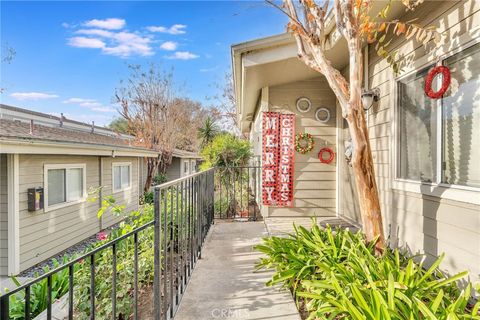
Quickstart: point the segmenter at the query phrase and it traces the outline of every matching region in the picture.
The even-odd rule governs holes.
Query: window
[[[397,82],[397,163],[396,174],[397,178],[422,182],[439,183],[469,187],[480,187],[480,108],[480,44],[477,44],[442,61],[450,69],[452,81],[448,90],[442,99],[435,100],[427,97],[424,92],[424,80],[432,65]],[[442,77],[436,77],[437,86],[441,85]]]
[[[112,176],[113,192],[118,192],[126,190],[130,188],[131,186],[131,163],[125,163],[121,162],[123,163],[113,163],[112,166],[112,172],[113,172]]]
[[[184,166],[183,171],[184,169],[184,174],[188,174],[189,172],[189,161],[187,160],[188,161],[184,161]]]
[[[195,160],[191,160],[190,166],[191,170],[191,173],[195,173],[196,171],[196,162]]]
[[[72,204],[84,200],[86,196],[86,188],[85,183],[86,177],[84,164],[70,164],[66,165],[62,164],[63,165],[45,165],[44,169],[45,179],[45,205],[46,210],[52,206],[59,207],[59,206]]]
[[[442,124],[443,140],[442,151],[443,155],[442,178],[443,183],[475,187],[480,187],[480,44],[477,44],[445,60],[444,64],[450,68],[452,81],[448,92],[442,100]]]
[[[425,76],[428,72],[427,68],[398,82],[398,97],[399,111],[398,136],[399,144],[398,151],[399,159],[397,177],[403,179],[432,182],[436,180],[435,174],[436,140],[436,113],[435,102],[426,96],[423,89]]]

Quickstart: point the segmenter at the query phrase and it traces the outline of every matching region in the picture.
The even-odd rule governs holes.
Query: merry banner
[[[295,114],[282,114],[275,112],[263,112],[263,138],[262,136],[263,147],[262,161],[263,165],[262,172],[263,190],[263,204],[267,205],[288,207],[292,206],[293,194],[293,189],[295,145]]]

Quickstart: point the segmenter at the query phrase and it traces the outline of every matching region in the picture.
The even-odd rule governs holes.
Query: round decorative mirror
[[[311,102],[308,98],[304,97],[300,98],[299,98],[296,103],[296,107],[299,112],[304,113],[308,112],[311,108]]]
[[[320,108],[316,110],[315,115],[316,120],[321,122],[323,123],[327,123],[330,119],[330,111],[326,108]]]

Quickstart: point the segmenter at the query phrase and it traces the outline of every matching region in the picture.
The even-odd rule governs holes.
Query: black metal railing
[[[259,206],[261,193],[260,178],[261,168],[258,166],[239,166],[235,167],[217,167],[215,174],[215,219],[246,219],[256,221],[260,216]]]
[[[173,318],[196,263],[201,256],[201,248],[214,218],[214,190],[215,170],[211,169],[154,187],[154,216],[153,220],[102,245],[42,275],[7,292],[0,296],[0,319],[31,319],[38,315],[31,313],[32,302],[31,300],[32,290],[35,286],[44,285],[47,294],[45,303],[46,319],[53,319],[52,306],[54,298],[52,284],[59,274],[68,272],[68,290],[62,295],[68,299],[68,319],[85,319],[85,316],[76,315],[76,306],[74,302],[74,290],[77,283],[75,269],[80,264],[89,263],[89,285],[88,290],[80,293],[89,297],[87,318],[95,319],[98,309],[105,306],[96,305],[97,286],[105,285],[105,279],[95,279],[101,263],[105,263],[105,258],[98,262],[97,257],[106,252],[111,252],[111,279],[108,280],[111,285],[111,319],[117,319],[118,288],[124,284],[118,282],[119,270],[118,252],[121,245],[133,242],[134,249],[133,260],[133,287],[130,292],[133,311],[131,315],[123,315],[123,318],[139,319],[141,312],[139,302],[140,286],[139,279],[139,244],[144,245],[138,236],[153,232],[153,266],[144,266],[153,269],[153,318],[156,320]],[[23,307],[22,316],[17,309],[12,311],[13,301],[18,308],[19,302]],[[152,237],[142,237],[141,239],[152,239]]]

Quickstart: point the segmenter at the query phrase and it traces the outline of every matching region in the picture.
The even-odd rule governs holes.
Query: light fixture
[[[369,110],[373,104],[373,103],[378,101],[380,97],[380,91],[378,88],[374,88],[374,89],[368,91],[364,91],[361,98],[362,100],[362,104],[365,111]]]

